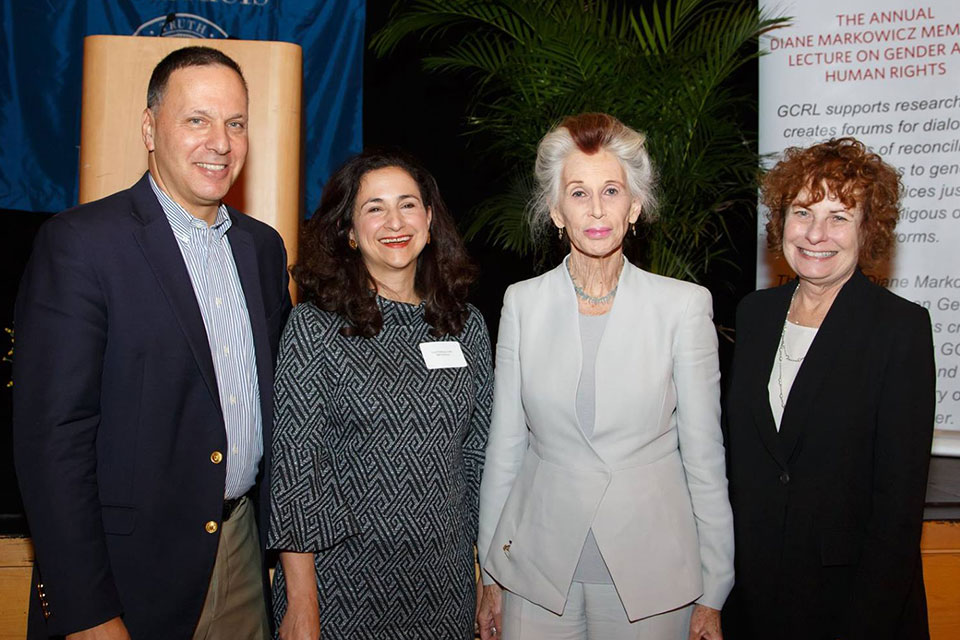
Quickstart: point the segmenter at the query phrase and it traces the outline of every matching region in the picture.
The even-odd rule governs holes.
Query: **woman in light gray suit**
[[[511,286],[505,294],[497,345],[494,409],[481,488],[478,547],[485,585],[478,620],[483,639],[720,639],[719,612],[733,583],[733,536],[719,417],[719,372],[710,293],[702,287],[642,271],[625,260],[621,244],[641,216],[651,220],[655,179],[642,135],[605,114],[584,114],[569,118],[546,135],[539,145],[535,170],[541,195],[531,207],[533,228],[546,228],[569,240],[570,254],[552,272]]]

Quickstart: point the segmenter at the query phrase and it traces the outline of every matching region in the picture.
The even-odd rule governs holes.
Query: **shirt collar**
[[[157,184],[152,175],[148,173],[149,183],[161,206],[175,236],[182,242],[188,242],[192,228],[203,229],[207,228],[206,222],[193,216],[180,205],[168,196]],[[218,208],[215,222],[210,228],[218,240],[223,237],[233,224],[225,204],[221,203]]]

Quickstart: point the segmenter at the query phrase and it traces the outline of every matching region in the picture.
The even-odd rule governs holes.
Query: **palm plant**
[[[464,75],[474,82],[467,121],[468,133],[477,134],[508,174],[516,176],[512,187],[482,203],[474,213],[466,235],[482,234],[495,245],[526,255],[537,251],[522,215],[533,184],[530,176],[537,143],[544,133],[564,116],[587,111],[604,111],[647,133],[649,149],[660,174],[660,221],[648,229],[643,266],[657,273],[698,281],[728,243],[727,216],[750,211],[755,201],[755,176],[759,159],[737,116],[753,104],[753,96],[737,94],[729,85],[731,75],[758,55],[757,36],[784,23],[785,19],[765,16],[753,4],[729,0],[667,0],[662,6],[656,0],[645,9],[631,10],[620,3],[602,0],[416,0],[396,3],[388,24],[375,35],[370,46],[383,57],[403,39],[418,34],[437,52],[423,59],[426,70]]]

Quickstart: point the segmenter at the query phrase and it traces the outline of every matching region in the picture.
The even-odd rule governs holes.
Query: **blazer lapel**
[[[784,453],[769,402],[768,384],[779,343],[781,332],[793,293],[797,285],[796,281],[778,291],[779,296],[774,300],[768,314],[758,329],[759,334],[756,338],[756,347],[750,359],[745,365],[755,378],[753,387],[756,391],[753,402],[754,422],[762,442],[781,467],[786,469],[788,457]]]
[[[253,337],[261,402],[262,430],[265,443],[269,443],[272,420],[273,365],[266,321],[266,314],[260,284],[259,266],[253,236],[242,226],[243,214],[230,209],[234,224],[227,233],[245,298]],[[264,447],[265,455],[269,445]]]
[[[220,401],[208,338],[192,284],[184,260],[162,208],[151,188],[146,175],[131,190],[134,206],[133,215],[143,223],[142,227],[134,232],[135,238],[144,253],[165,296],[170,304],[200,369],[202,377],[219,411]]]
[[[622,387],[614,394],[611,378],[622,379],[627,371],[652,366],[648,345],[657,340],[651,332],[667,325],[662,320],[661,309],[645,274],[626,259],[617,283],[617,292],[610,309],[596,355],[595,372],[595,424],[592,439],[597,442],[602,441],[609,430],[622,429],[626,410],[630,419],[635,418],[637,409],[630,394],[625,395]],[[658,420],[657,416],[647,416],[650,421]],[[636,382],[627,382],[632,386]]]
[[[787,460],[792,458],[801,438],[811,410],[816,403],[827,372],[831,371],[837,356],[850,343],[851,337],[857,330],[859,315],[869,312],[865,307],[867,289],[864,285],[869,281],[858,269],[843,286],[826,315],[804,359],[790,392],[781,422],[780,437],[783,451]]]

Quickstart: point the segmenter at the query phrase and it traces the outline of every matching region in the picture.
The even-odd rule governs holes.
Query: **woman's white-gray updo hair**
[[[646,149],[644,134],[629,127],[610,115],[599,113],[585,113],[568,117],[544,136],[538,146],[535,168],[536,190],[527,212],[530,229],[535,239],[540,239],[552,231],[553,222],[550,217],[550,209],[556,205],[562,194],[562,173],[565,160],[576,149],[591,155],[603,148],[618,158],[626,176],[627,186],[632,197],[639,198],[642,207],[641,219],[649,223],[656,219],[656,174]]]

